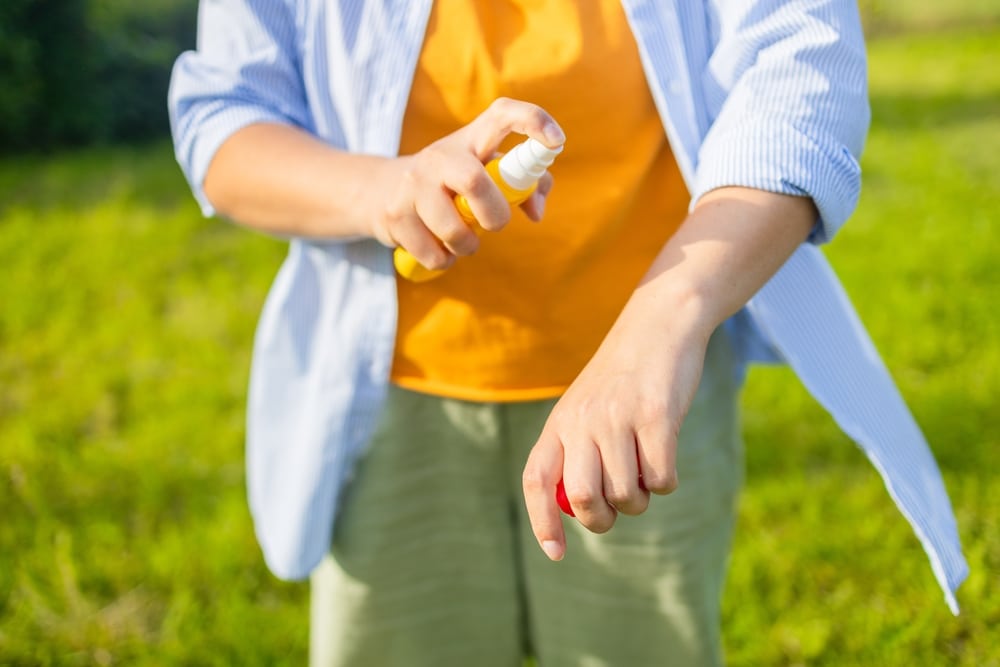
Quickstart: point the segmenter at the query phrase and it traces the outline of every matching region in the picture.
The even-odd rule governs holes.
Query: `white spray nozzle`
[[[532,187],[551,164],[557,155],[562,152],[563,146],[553,149],[548,148],[537,140],[530,138],[516,146],[512,150],[501,157],[498,167],[500,175],[508,185],[517,190],[526,190]]]

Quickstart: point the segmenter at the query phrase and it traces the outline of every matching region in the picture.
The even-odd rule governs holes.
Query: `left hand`
[[[523,484],[528,514],[537,540],[551,560],[560,560],[565,552],[565,534],[554,491],[561,477],[576,518],[589,530],[601,534],[612,527],[619,512],[636,516],[647,509],[651,493],[668,494],[677,488],[676,451],[678,432],[699,384],[707,341],[712,329],[704,324],[694,308],[671,309],[670,322],[651,322],[651,310],[642,303],[642,296],[638,291],[589,363],[554,407],[524,469]]]
[[[676,453],[677,435],[698,386],[708,340],[712,332],[762,287],[806,238],[819,216],[811,199],[741,187],[725,187],[703,194],[685,221],[662,249],[594,356],[554,408],[526,464],[523,476],[525,499],[533,530],[546,555],[557,561],[565,554],[565,537],[554,491],[561,477],[576,517],[589,531],[604,532],[612,528],[618,513],[639,514],[646,509],[650,496],[639,484],[640,471],[644,485],[651,493],[666,494],[677,488]]]

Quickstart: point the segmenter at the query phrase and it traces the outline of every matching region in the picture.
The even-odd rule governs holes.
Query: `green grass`
[[[285,250],[282,244],[218,222],[201,220],[165,144],[145,148],[90,151],[56,158],[6,159],[0,167],[0,665],[256,665],[303,664],[307,645],[307,588],[278,582],[265,571],[254,540],[244,499],[242,458],[243,406],[252,330],[266,290]],[[732,665],[1000,665],[1000,595],[1000,485],[994,473],[1000,438],[1000,331],[997,323],[1000,187],[1000,31],[885,38],[871,44],[874,123],[864,161],[865,190],[859,212],[828,252],[938,455],[957,513],[972,575],[959,594],[964,615],[953,619],[942,601],[920,547],[863,456],[817,407],[786,369],[759,369],[750,374],[746,396],[747,480],[724,614],[726,648]]]
[[[297,664],[305,649],[305,588],[278,584],[263,569],[244,505],[242,464],[243,402],[253,327],[265,289],[284,251],[282,244],[200,218],[165,144],[147,149],[91,152],[54,160],[8,161],[0,167],[3,208],[0,230],[0,443],[0,564],[0,664],[91,664],[113,659],[116,664]]]
[[[922,32],[965,27],[972,25],[996,27],[1000,22],[1000,8],[994,0],[951,0],[947,2],[927,2],[923,0],[858,0],[859,6],[868,36],[918,31]]]
[[[870,46],[873,125],[863,162],[865,187],[858,213],[827,251],[937,455],[954,504],[972,575],[959,593],[964,615],[953,619],[943,604],[919,545],[889,499],[875,471],[785,369],[759,369],[751,375],[746,394],[748,480],[725,608],[726,639],[731,665],[1000,665],[1000,599],[994,590],[1000,576],[1000,510],[995,500],[1000,492],[995,470],[1000,434],[1000,329],[996,316],[1000,286],[1000,235],[995,227],[1000,206],[1000,71],[992,65],[1000,54],[1000,31],[874,41]]]

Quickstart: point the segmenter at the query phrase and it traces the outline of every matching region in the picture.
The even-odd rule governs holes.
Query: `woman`
[[[294,239],[259,323],[248,411],[248,469],[251,507],[268,564],[282,578],[313,576],[313,664],[518,664],[529,652],[546,664],[720,664],[719,602],[741,472],[735,406],[742,366],[751,359],[787,359],[813,393],[873,456],[928,548],[948,597],[965,574],[952,517],[932,458],[813,243],[829,240],[855,207],[860,177],[857,162],[867,124],[864,48],[854,2],[549,2],[465,0],[355,2],[218,0],[201,4],[199,49],[181,56],[173,73],[171,108],[178,158],[207,214],[218,212],[249,227]],[[512,133],[567,147],[522,211],[511,211],[481,165],[508,145]],[[389,249],[398,245],[444,277],[416,286],[393,275]],[[465,196],[487,235],[481,240],[456,216],[453,196]],[[562,478],[576,519],[564,525],[553,492]]]

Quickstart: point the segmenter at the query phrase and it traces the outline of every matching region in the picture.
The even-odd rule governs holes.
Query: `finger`
[[[637,457],[637,449],[634,436],[631,432],[619,434],[615,439],[602,441],[601,456],[604,469],[603,478],[605,500],[624,515],[639,515],[647,509],[649,502],[649,491],[640,486],[639,463]]]
[[[643,484],[649,492],[664,495],[671,493],[678,487],[678,477],[676,467],[677,430],[671,427],[668,419],[664,418],[648,423],[636,431],[636,447]]]
[[[458,195],[464,197],[478,225],[491,231],[499,231],[510,221],[511,215],[510,206],[498,187],[489,176],[483,164],[470,155],[462,159],[453,159],[446,163],[443,178],[444,185]]]
[[[520,205],[522,209],[529,219],[535,222],[539,222],[543,217],[546,199],[552,188],[554,180],[550,172],[546,171],[539,180],[537,188],[527,200]]]
[[[562,145],[566,140],[564,132],[552,116],[538,105],[508,98],[498,98],[481,114],[465,128],[472,150],[480,160],[484,161],[498,149],[502,142],[510,133],[514,132],[534,138],[550,148],[556,148]]]
[[[575,447],[571,450],[567,450],[563,467],[563,480],[567,497],[578,521],[592,533],[606,533],[613,526],[618,512],[604,499],[603,469],[601,454],[596,445],[590,444],[589,446]]]
[[[416,203],[416,211],[422,222],[429,230],[451,254],[460,256],[473,254],[479,248],[479,238],[470,225],[460,217],[454,205],[453,196],[443,188],[433,188],[421,194]]]
[[[385,219],[384,226],[393,245],[404,248],[425,268],[436,270],[448,268],[454,262],[454,255],[447,251],[426,226],[417,211],[416,202],[419,195],[427,190],[421,179],[422,161],[418,159],[408,158],[397,188],[389,195],[385,210]]]
[[[408,251],[423,267],[434,270],[441,270],[449,267],[454,262],[454,255],[444,249],[438,240],[424,224],[412,204],[407,211],[395,211],[391,213],[388,225],[393,242]]]
[[[455,256],[443,248],[437,238],[420,222],[419,224],[399,230],[393,235],[398,245],[409,252],[423,267],[435,271],[447,269],[454,263]]]
[[[565,536],[561,518],[554,494],[555,489],[562,474],[563,460],[563,450],[560,442],[545,430],[529,455],[522,476],[522,483],[526,506],[533,533],[542,549],[550,559],[556,561],[561,560],[565,552]]]

